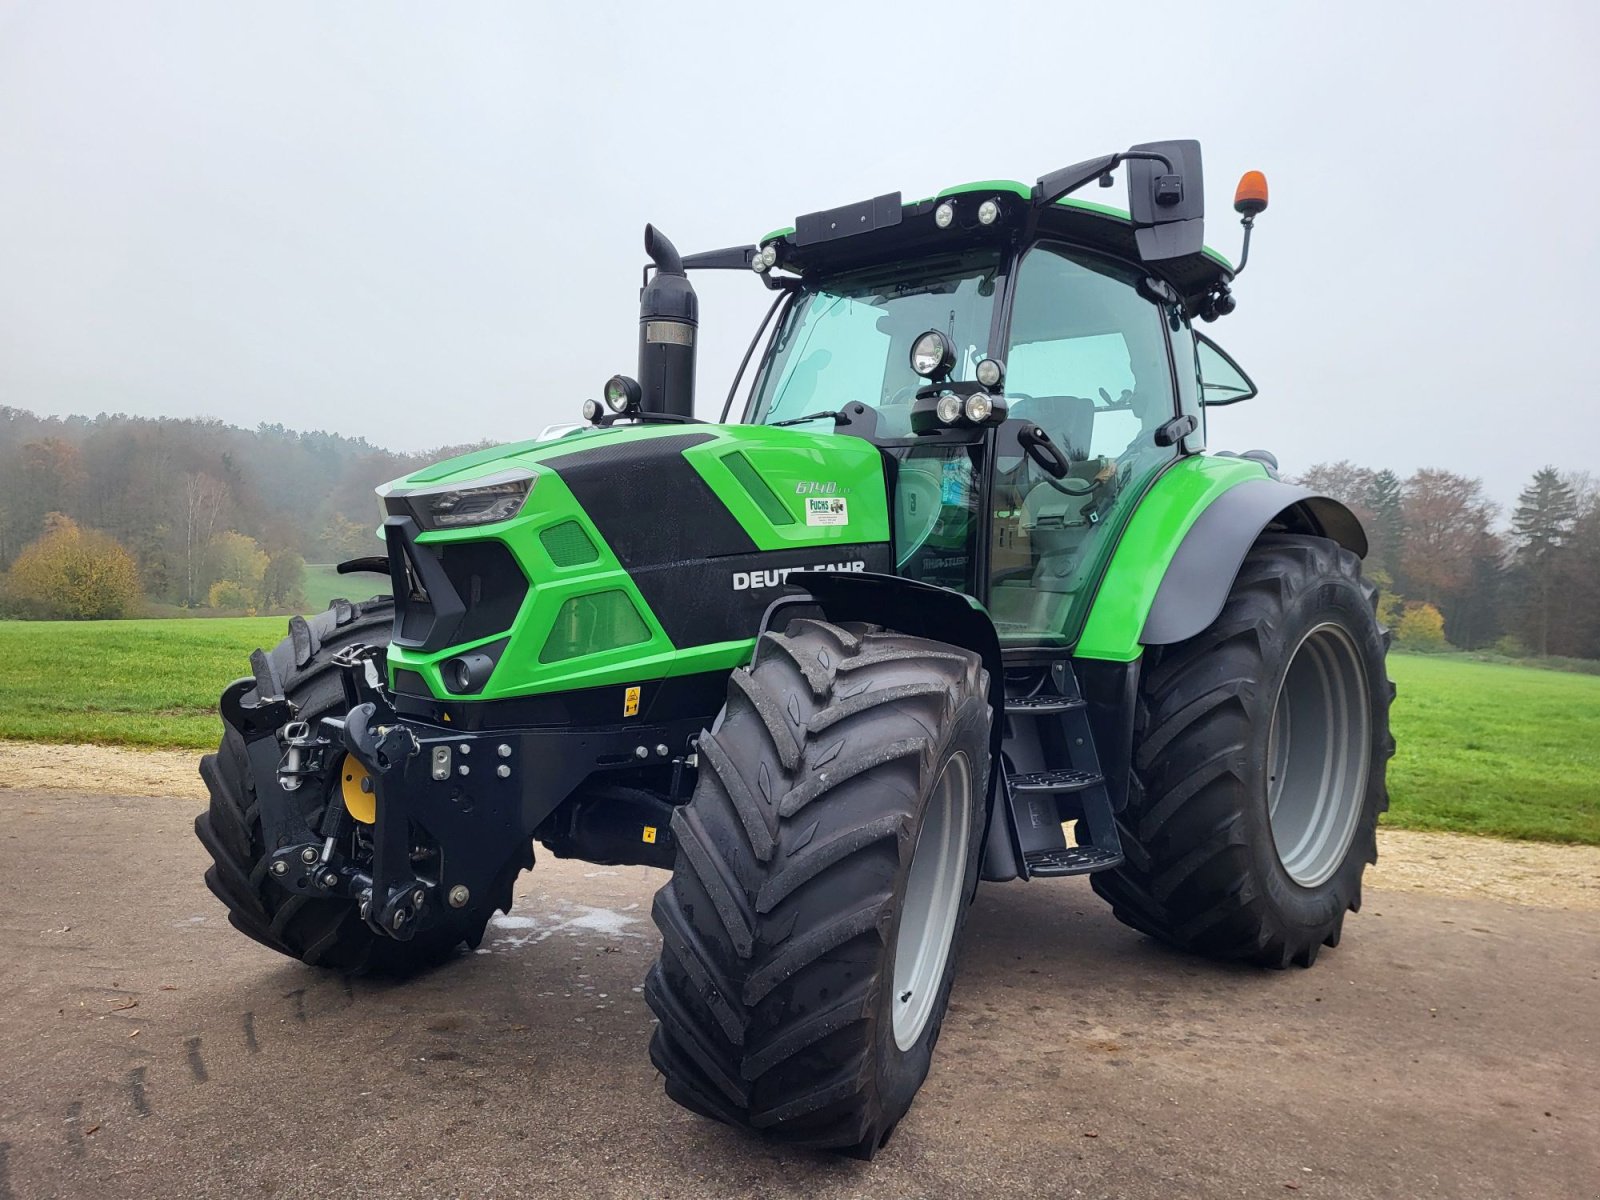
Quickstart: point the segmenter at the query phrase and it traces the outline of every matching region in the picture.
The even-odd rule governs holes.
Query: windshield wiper
[[[822,419],[836,419],[844,414],[840,412],[829,410],[769,423],[769,427],[780,427],[794,425]]]

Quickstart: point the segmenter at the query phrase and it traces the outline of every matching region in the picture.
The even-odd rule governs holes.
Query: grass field
[[[306,564],[304,572],[303,588],[306,612],[314,612],[326,609],[334,598],[341,597],[352,600],[365,599],[378,594],[388,595],[391,587],[385,578],[372,574],[338,575],[333,564]]]
[[[1392,724],[1400,748],[1389,771],[1393,801],[1386,823],[1399,827],[1600,845],[1600,677],[1473,662],[1457,658],[1396,655],[1389,661],[1400,692]],[[215,699],[226,682],[248,673],[247,654],[257,646],[272,646],[284,633],[283,617],[196,621],[0,622],[0,738],[206,749],[215,745],[219,730]]]
[[[272,646],[286,634],[284,617],[84,622],[0,621],[0,737],[30,740],[192,748],[213,747],[221,731],[216,709],[217,696],[229,681],[250,674],[247,657],[256,646]]]

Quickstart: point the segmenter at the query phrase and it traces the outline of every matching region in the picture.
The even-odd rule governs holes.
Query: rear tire
[[[195,832],[214,860],[204,875],[207,886],[227,908],[230,924],[264,946],[309,964],[343,970],[403,975],[444,961],[464,942],[476,947],[494,910],[510,910],[513,880],[532,863],[531,844],[509,861],[487,904],[446,912],[445,921],[403,942],[375,934],[360,917],[353,901],[290,894],[267,876],[269,850],[264,844],[255,786],[242,737],[227,725],[217,753],[203,757],[199,771],[210,793],[210,807],[195,820]],[[323,715],[341,715],[345,701],[333,655],[352,644],[387,645],[393,621],[393,601],[384,597],[355,604],[339,601],[316,617],[291,619],[290,635],[268,654],[274,675],[297,708],[297,719],[315,724]]]
[[[673,816],[679,854],[671,881],[658,892],[652,913],[664,939],[660,958],[649,974],[645,996],[659,1020],[650,1051],[671,1098],[701,1114],[784,1141],[870,1157],[884,1144],[926,1077],[947,1003],[960,931],[975,888],[987,793],[990,718],[987,677],[978,656],[965,649],[864,627],[795,620],[786,635],[765,634],[751,668],[734,671],[724,712],[699,742],[700,776],[692,801]]]
[[[1377,589],[1361,578],[1359,558],[1327,538],[1269,533],[1247,555],[1221,614],[1209,628],[1189,641],[1150,651],[1142,672],[1129,803],[1118,819],[1127,862],[1116,870],[1092,876],[1092,885],[1125,924],[1180,947],[1220,959],[1240,959],[1273,967],[1312,966],[1321,947],[1338,945],[1346,912],[1359,910],[1364,866],[1375,861],[1377,816],[1387,808],[1386,766],[1395,749],[1388,727],[1393,690],[1383,664],[1389,637],[1376,618]]]

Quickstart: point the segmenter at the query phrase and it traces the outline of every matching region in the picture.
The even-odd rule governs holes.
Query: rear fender
[[[1268,478],[1247,481],[1223,493],[1201,513],[1172,556],[1150,609],[1139,641],[1144,645],[1167,645],[1187,640],[1209,627],[1221,612],[1246,555],[1262,533],[1270,529],[1330,538],[1363,558],[1368,550],[1368,541],[1359,521],[1345,504],[1307,489]]]
[[[1328,537],[1364,557],[1368,542],[1357,518],[1339,501],[1272,478],[1260,462],[1233,457],[1194,456],[1178,461],[1159,478],[1140,501],[1109,562],[1073,655],[1078,658],[1130,663],[1141,657],[1145,646],[1179,642],[1204,630],[1218,615],[1247,552],[1265,530],[1276,529]]]

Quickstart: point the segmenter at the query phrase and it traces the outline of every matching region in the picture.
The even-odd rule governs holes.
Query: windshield
[[[996,252],[929,262],[921,272],[907,272],[905,264],[833,279],[800,293],[789,307],[770,344],[753,388],[749,420],[769,425],[836,411],[855,400],[879,411],[879,432],[887,436],[910,435],[910,408],[917,389],[927,383],[909,367],[910,348],[919,335],[933,328],[946,334],[957,352],[951,380],[969,380],[977,363],[986,356],[999,258]]]

